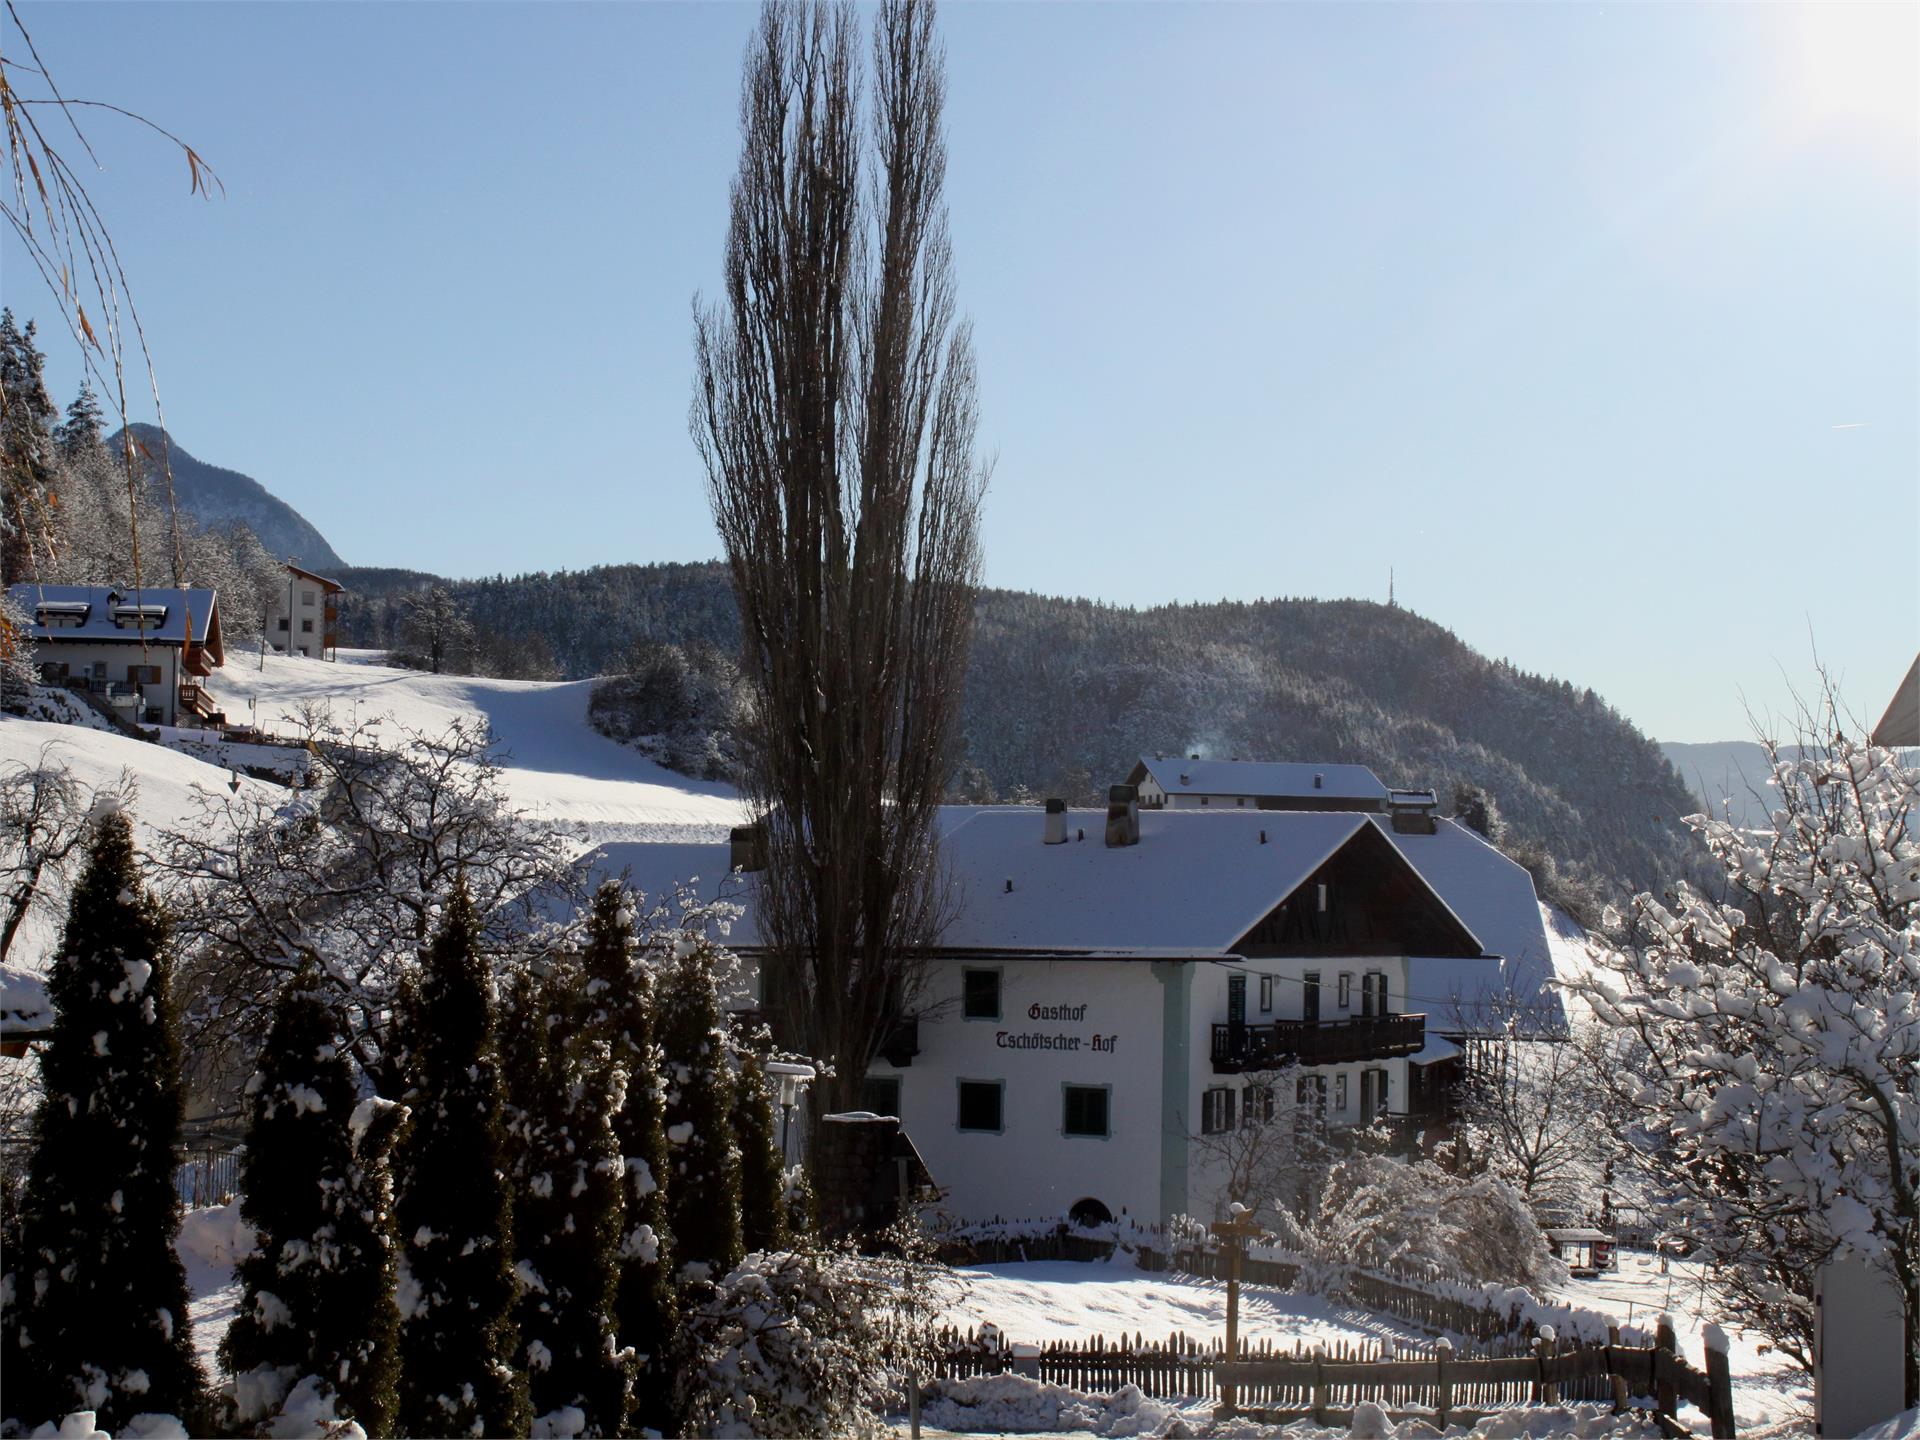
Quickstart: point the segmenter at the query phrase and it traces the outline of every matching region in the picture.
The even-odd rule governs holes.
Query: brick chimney
[[[1137,787],[1130,784],[1117,784],[1110,787],[1105,843],[1110,847],[1120,847],[1138,844],[1140,836]]]

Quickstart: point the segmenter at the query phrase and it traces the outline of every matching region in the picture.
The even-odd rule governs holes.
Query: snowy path
[[[343,651],[339,663],[269,655],[262,670],[257,657],[236,657],[209,685],[232,719],[256,717],[263,726],[288,726],[307,705],[330,705],[337,722],[347,724],[377,718],[418,731],[437,732],[461,718],[484,717],[500,743],[508,790],[517,804],[586,827],[593,841],[708,841],[722,838],[743,816],[740,801],[730,786],[678,776],[592,730],[586,719],[592,681],[546,683],[431,674],[380,665],[378,652]]]

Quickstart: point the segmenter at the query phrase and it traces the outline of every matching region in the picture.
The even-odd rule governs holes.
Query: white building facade
[[[1388,816],[1354,811],[1157,810],[1069,811],[1054,801],[1052,814],[1025,807],[952,808],[943,815],[941,850],[956,908],[902,1027],[870,1069],[863,1108],[899,1116],[955,1216],[968,1220],[1122,1216],[1149,1225],[1175,1214],[1211,1215],[1227,1201],[1215,1136],[1238,1125],[1293,1124],[1302,1110],[1334,1129],[1383,1119],[1413,1139],[1434,1109],[1437,1069],[1457,1060],[1456,1042],[1491,1024],[1495,997],[1547,994],[1548,949],[1530,877],[1477,836],[1444,819],[1402,832]],[[722,847],[613,846],[603,863],[655,894],[671,880],[728,873]],[[747,909],[729,941],[754,958],[751,873],[729,881]]]
[[[290,562],[285,566],[286,577],[269,626],[270,643],[285,654],[337,660],[338,597],[346,588],[337,581],[302,568]]]
[[[9,595],[29,618],[34,661],[43,683],[72,689],[127,725],[195,725],[209,722],[217,713],[202,681],[225,662],[216,592],[209,589],[170,589],[28,583],[10,586]]]

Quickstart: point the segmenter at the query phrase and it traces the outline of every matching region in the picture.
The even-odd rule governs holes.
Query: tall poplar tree
[[[780,1048],[821,1058],[829,1068],[808,1092],[811,1118],[853,1108],[876,1048],[917,987],[916,957],[936,938],[945,910],[935,863],[935,815],[954,767],[980,557],[979,520],[987,469],[975,463],[976,379],[970,328],[958,317],[944,200],[944,63],[930,0],[881,0],[875,15],[869,78],[862,85],[858,23],[852,6],[766,1],[746,59],[741,105],[742,148],[726,241],[723,302],[698,311],[692,424],[741,615],[744,675],[756,699],[744,745],[743,786],[767,826],[767,862],[755,900],[757,925],[771,952],[762,968],[765,1009]]]
[[[205,1392],[191,1341],[184,1270],[174,1248],[181,1209],[174,1178],[180,1154],[183,1104],[179,1045],[171,1000],[169,936],[161,907],[140,880],[128,817],[114,805],[104,805],[95,819],[87,863],[73,891],[61,951],[48,980],[56,1022],[41,1064],[45,1088],[22,1206],[19,1253],[8,1256],[15,1352],[7,1356],[5,1410],[31,1427],[81,1409],[94,1410],[100,1426],[116,1431],[139,1414],[173,1414],[195,1429],[205,1418]]]
[[[477,951],[478,921],[465,886],[456,882],[437,933],[424,955],[418,989],[402,1022],[411,1078],[406,1100],[412,1115],[397,1152],[397,1215],[402,1244],[397,1298],[401,1314],[399,1430],[410,1437],[526,1434],[531,1418],[524,1374],[517,1370],[510,1196],[489,979]]]

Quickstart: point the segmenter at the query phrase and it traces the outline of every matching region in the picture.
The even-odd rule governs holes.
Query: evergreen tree
[[[44,384],[45,355],[37,348],[36,327],[31,320],[22,330],[9,309],[0,311],[0,575],[8,584],[37,577],[40,564],[52,558],[56,520],[52,504],[55,455],[51,441],[51,426],[57,412]]]
[[[184,1270],[173,1247],[181,1215],[174,1177],[180,1151],[183,1108],[179,1045],[170,993],[169,936],[161,908],[140,882],[128,818],[115,806],[97,815],[86,866],[72,894],[64,940],[48,982],[56,1023],[41,1064],[45,1088],[23,1202],[19,1253],[8,1255],[10,1299],[20,1307],[6,1371],[6,1410],[31,1427],[78,1409],[94,1409],[100,1426],[116,1431],[139,1413],[173,1414],[195,1429],[204,1413],[204,1385],[191,1342]]]
[[[103,409],[89,382],[83,380],[80,390],[65,412],[65,419],[52,431],[61,455],[68,459],[78,458],[104,448],[105,418]]]
[[[771,1090],[763,1056],[754,1049],[743,1047],[735,1083],[732,1125],[740,1154],[742,1239],[747,1252],[782,1250],[789,1241],[784,1157],[779,1146]]]
[[[741,1163],[733,1132],[733,1084],[728,1040],[714,973],[714,947],[703,936],[677,935],[664,967],[660,1012],[666,1083],[665,1127],[670,1156],[666,1186],[668,1215],[682,1277],[719,1279],[736,1267],[744,1254],[741,1221]]]
[[[663,1184],[669,1172],[664,1127],[665,1088],[660,1053],[654,1038],[656,999],[654,972],[640,961],[630,901],[618,882],[609,880],[596,893],[583,953],[585,1017],[582,1029],[600,1035],[625,1082],[614,1124],[616,1142],[623,1161],[624,1202],[616,1308],[619,1345],[632,1349],[637,1367],[633,1418],[636,1424],[672,1434],[674,1377],[668,1364],[668,1348],[676,1329],[675,1293],[671,1282],[673,1246],[667,1222],[667,1200]]]
[[[391,1432],[397,1398],[395,1256],[385,1152],[405,1111],[374,1098],[362,1101],[332,1016],[311,972],[305,972],[281,994],[248,1094],[248,1129],[241,1170],[242,1216],[256,1232],[257,1246],[238,1266],[244,1301],[222,1345],[223,1360],[238,1378],[239,1420],[244,1424],[269,1418],[291,1389],[303,1383],[341,1419],[351,1419],[375,1437]]]
[[[515,1253],[523,1290],[517,1313],[534,1414],[542,1417],[577,1408],[589,1434],[610,1435],[625,1429],[629,1402],[631,1354],[618,1347],[615,1318],[622,1232],[622,1166],[613,1124],[626,1079],[613,1065],[605,1036],[573,1026],[565,1011],[577,1005],[577,976],[562,968],[540,984],[523,975],[512,991],[503,1060],[509,1087],[509,1127],[515,1179]]]
[[[516,1292],[511,1253],[511,1209],[488,977],[476,952],[478,920],[464,885],[456,885],[437,934],[425,953],[417,995],[402,1022],[412,1070],[406,1099],[412,1115],[399,1147],[397,1213],[402,1244],[398,1285],[401,1372],[398,1429],[411,1436],[514,1435],[526,1433],[530,1419],[525,1379],[514,1369],[517,1341],[512,1313]]]

